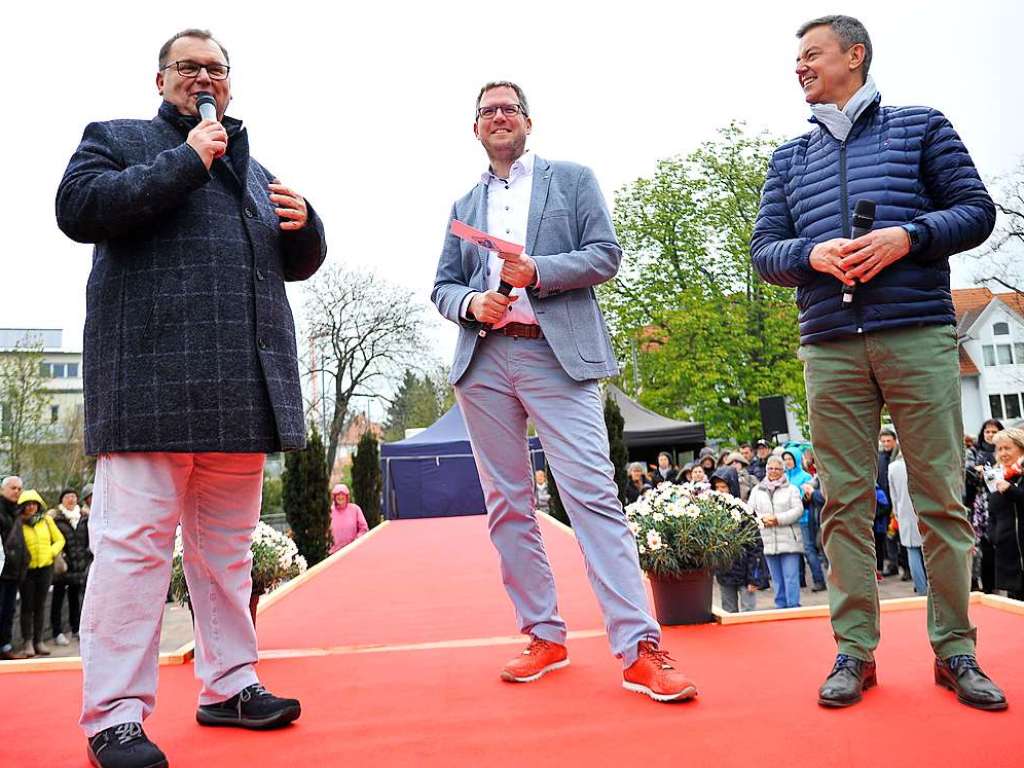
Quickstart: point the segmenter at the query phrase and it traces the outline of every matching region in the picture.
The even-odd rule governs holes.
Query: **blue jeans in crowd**
[[[777,608],[799,607],[800,603],[800,589],[799,584],[801,561],[800,553],[785,553],[776,555],[765,555],[768,565],[775,592],[775,604]]]
[[[927,595],[928,581],[927,574],[924,562],[922,549],[919,545],[918,547],[906,547],[910,569],[916,593],[920,595]]]
[[[809,522],[801,523],[801,530],[805,551],[805,557],[810,568],[813,582],[815,586],[822,586],[825,582],[825,578],[821,562],[821,558],[817,548],[817,536],[816,525],[813,525]]]

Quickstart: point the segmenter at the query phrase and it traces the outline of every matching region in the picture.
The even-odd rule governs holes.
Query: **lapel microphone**
[[[876,210],[876,204],[873,200],[861,199],[856,202],[852,223],[851,239],[856,239],[865,235],[873,228]],[[856,285],[844,285],[842,289],[842,301],[845,306],[853,302]]]

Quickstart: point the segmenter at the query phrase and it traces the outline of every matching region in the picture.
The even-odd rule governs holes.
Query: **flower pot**
[[[709,570],[686,571],[669,575],[648,573],[652,588],[657,619],[661,625],[684,625],[709,623],[715,620],[711,610],[712,602],[712,575]]]

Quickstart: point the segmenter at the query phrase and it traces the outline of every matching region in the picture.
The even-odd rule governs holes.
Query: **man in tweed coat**
[[[299,702],[267,694],[256,677],[257,642],[250,614],[250,535],[258,519],[265,453],[304,447],[304,424],[293,319],[285,293],[285,281],[306,279],[318,269],[327,252],[322,224],[305,200],[249,156],[247,132],[239,121],[224,116],[231,94],[227,51],[205,31],[186,29],[161,48],[156,83],[164,102],[152,121],[122,120],[90,124],[64,175],[55,200],[59,227],[73,240],[95,244],[87,292],[84,352],[86,449],[98,457],[90,530],[95,557],[81,624],[84,679],[82,724],[94,764],[105,766],[166,765],[163,753],[147,739],[140,726],[155,704],[159,637],[176,527],[181,524],[196,637],[196,671],[202,682],[197,719],[202,724],[264,728],[287,723],[299,716]],[[198,120],[195,97],[205,91],[216,99],[217,120]]]

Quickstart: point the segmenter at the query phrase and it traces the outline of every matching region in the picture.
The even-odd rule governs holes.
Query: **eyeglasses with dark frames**
[[[230,66],[218,63],[206,64],[202,64],[188,60],[173,61],[160,69],[164,70],[175,67],[178,74],[183,77],[189,78],[193,78],[198,76],[201,70],[205,68],[210,79],[215,80],[224,80],[228,77],[230,70]]]
[[[499,110],[506,117],[513,117],[521,113],[524,117],[528,116],[525,110],[520,104],[502,104],[504,105],[488,106],[477,108],[477,119],[481,118],[487,120],[493,119]]]

